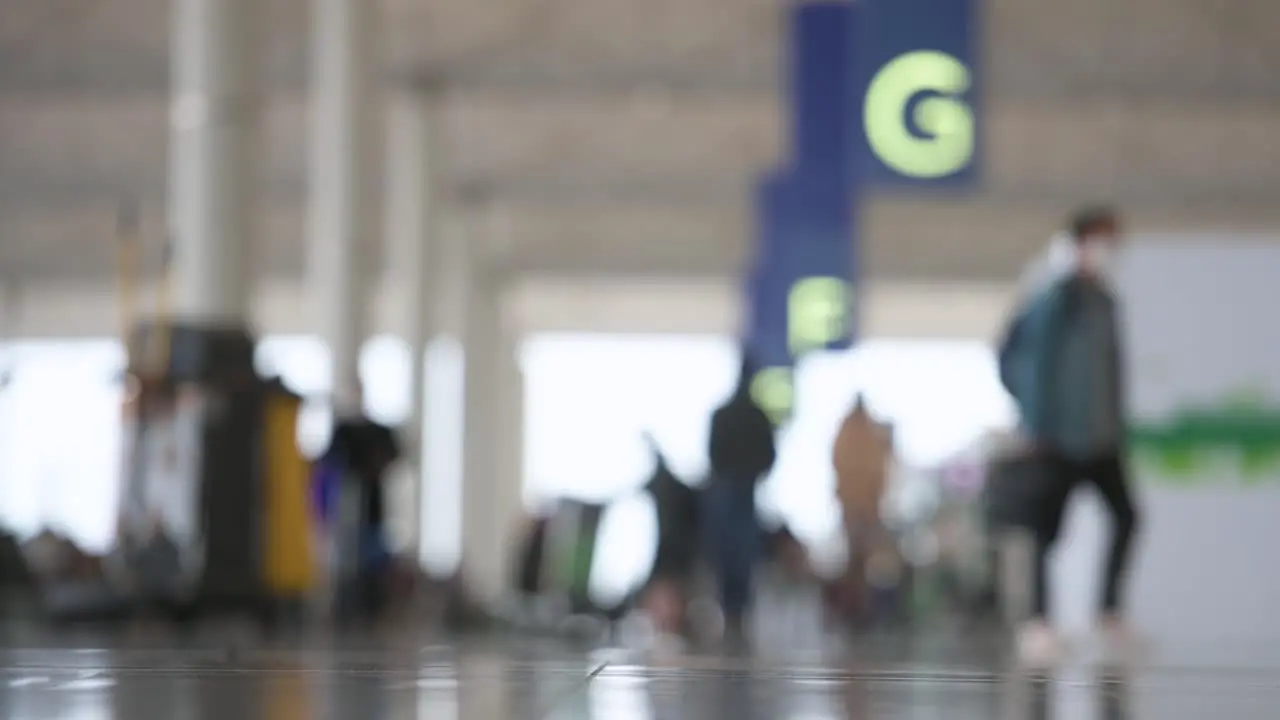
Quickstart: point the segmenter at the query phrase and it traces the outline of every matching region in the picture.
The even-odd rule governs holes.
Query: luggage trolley
[[[174,327],[167,364],[148,364],[151,336],[170,330],[143,326],[130,345],[130,392],[126,402],[124,500],[121,507],[113,580],[137,606],[162,609],[181,622],[209,612],[248,613],[272,625],[283,603],[297,604],[315,582],[308,500],[310,467],[296,443],[296,422],[302,400],[278,382],[259,377],[253,367],[254,340],[244,330]]]
[[[574,619],[596,618],[608,621],[615,621],[619,608],[602,608],[593,601],[589,592],[600,527],[607,505],[565,499],[558,502],[551,512],[532,523],[522,542],[523,548],[516,578],[517,586],[527,602],[527,613],[523,620],[537,629],[561,628]]]

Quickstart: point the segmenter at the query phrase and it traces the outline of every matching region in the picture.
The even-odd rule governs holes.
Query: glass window
[[[736,344],[719,337],[661,336],[545,335],[527,341],[522,354],[527,385],[525,483],[530,500],[562,496],[591,500],[622,499],[621,505],[607,517],[602,543],[609,537],[628,537],[647,545],[654,531],[651,509],[630,500],[652,467],[641,437],[647,431],[655,434],[678,474],[696,480],[706,472],[705,450],[710,413],[732,391],[738,368]],[[797,371],[797,415],[779,442],[779,464],[762,490],[762,515],[787,521],[797,535],[815,544],[825,541],[840,522],[833,501],[834,474],[830,465],[831,447],[840,422],[859,392],[864,392],[874,413],[894,424],[901,462],[908,467],[934,467],[965,449],[987,429],[1011,425],[1014,412],[997,378],[994,356],[985,343],[874,340],[851,352],[822,354],[806,360]],[[598,565],[607,577],[596,578],[602,593],[616,592],[639,579],[603,558]],[[614,557],[602,545],[601,558]]]
[[[563,495],[592,500],[605,500],[633,490],[646,480],[652,462],[642,437],[652,432],[677,473],[692,480],[706,473],[705,451],[710,411],[732,391],[738,364],[732,344],[715,337],[545,335],[526,341],[521,355],[526,379],[526,493],[533,498]]]
[[[899,463],[907,468],[934,468],[963,452],[990,428],[1011,426],[1014,420],[1013,406],[999,382],[994,355],[989,346],[981,342],[872,340],[850,352],[815,355],[803,362],[796,375],[796,418],[780,445],[779,465],[765,490],[766,504],[776,506],[800,536],[815,539],[832,531],[839,517],[830,500],[834,491],[834,472],[830,462],[831,450],[840,422],[861,392],[873,414],[893,425]]]
[[[259,342],[255,360],[259,372],[265,375],[278,375],[290,389],[307,399],[300,419],[299,442],[304,452],[312,456],[322,453],[328,442],[331,420],[328,396],[331,391],[331,357],[325,344],[316,336],[292,335],[267,337]],[[362,349],[359,361],[359,370],[364,392],[365,409],[374,420],[394,426],[404,423],[409,411],[408,382],[410,367],[408,347],[399,337],[384,335],[371,338]]]
[[[0,521],[19,535],[28,536],[46,527],[66,535],[90,551],[106,550],[114,537],[116,504],[122,459],[120,430],[123,354],[119,343],[111,339],[76,341],[33,341],[7,344],[10,381],[0,392]]]

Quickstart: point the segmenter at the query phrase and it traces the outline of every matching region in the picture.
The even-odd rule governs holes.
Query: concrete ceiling
[[[441,104],[442,141],[449,144],[446,182],[463,214],[496,213],[506,231],[483,238],[497,261],[530,271],[725,275],[743,267],[751,234],[748,195],[752,180],[786,151],[786,123],[778,96],[782,0],[386,0],[388,87],[420,71],[444,78],[448,89]],[[865,264],[878,278],[1005,278],[1049,232],[1066,207],[1088,197],[1125,201],[1141,230],[1217,229],[1280,234],[1280,143],[1280,74],[1280,4],[1270,0],[1092,0],[1051,4],[988,0],[985,188],[967,197],[874,197],[865,208],[862,230]],[[112,229],[121,198],[141,199],[146,235],[164,234],[168,0],[1,0],[0,22],[0,273],[32,279],[106,277],[113,271]],[[265,274],[294,275],[301,269],[305,202],[308,18],[307,0],[266,0],[271,41],[267,72],[272,90],[267,131],[267,220],[259,253]]]

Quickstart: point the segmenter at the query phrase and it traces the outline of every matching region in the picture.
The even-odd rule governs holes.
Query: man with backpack
[[[766,413],[751,395],[750,386],[756,367],[744,352],[739,381],[733,395],[713,414],[710,430],[709,455],[711,475],[706,491],[706,517],[713,562],[719,576],[720,596],[725,622],[726,638],[736,641],[743,637],[745,617],[751,598],[753,568],[759,554],[760,532],[755,503],[755,494],[758,483],[772,470],[776,457],[774,428]]]
[[[1120,594],[1137,519],[1124,460],[1125,432],[1123,353],[1117,304],[1109,279],[1110,261],[1122,230],[1119,214],[1109,207],[1083,209],[1070,222],[1071,256],[1059,254],[1055,264],[1037,277],[1000,348],[1000,377],[1016,402],[1035,473],[1026,481],[1038,483],[1025,522],[1034,539],[1030,620],[1019,634],[1019,648],[1027,662],[1050,662],[1063,648],[1049,621],[1045,560],[1059,532],[1066,503],[1075,486],[1087,482],[1098,489],[1108,509],[1114,527],[1105,568],[1101,608],[1104,629],[1111,640],[1125,640]]]

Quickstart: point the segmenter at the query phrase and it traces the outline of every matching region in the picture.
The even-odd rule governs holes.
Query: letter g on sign
[[[972,162],[975,153],[976,125],[972,108],[960,97],[971,87],[972,77],[969,68],[954,56],[939,51],[921,50],[899,55],[881,68],[870,81],[864,99],[863,124],[871,151],[884,165],[906,177],[921,179],[942,178],[962,170]]]

